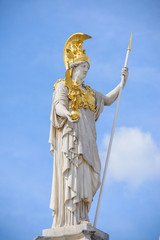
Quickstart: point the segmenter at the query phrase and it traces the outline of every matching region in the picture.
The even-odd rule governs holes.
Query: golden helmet
[[[76,33],[72,35],[71,35],[66,42],[64,47],[63,56],[64,62],[66,69],[69,69],[69,65],[72,63],[76,63],[80,61],[85,61],[89,62],[89,58],[86,54],[84,49],[82,49],[83,45],[83,41],[87,39],[92,38],[92,37],[83,33]]]

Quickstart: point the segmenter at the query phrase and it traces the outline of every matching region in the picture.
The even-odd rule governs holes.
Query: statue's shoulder
[[[62,78],[61,78],[57,80],[53,87],[53,90],[55,90],[58,84],[60,87],[61,85],[64,86],[64,84],[65,80]],[[60,84],[59,85],[59,83],[60,83]]]

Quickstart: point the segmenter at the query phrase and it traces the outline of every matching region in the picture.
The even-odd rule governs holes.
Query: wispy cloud
[[[113,144],[113,147],[110,160],[108,174],[109,172],[110,178],[114,181],[121,181],[125,182],[130,185],[137,187],[141,185],[145,182],[149,180],[153,180],[160,179],[160,150],[156,144],[150,133],[146,133],[142,132],[139,128],[133,127],[129,128],[121,127],[116,132]],[[103,145],[101,153],[104,162],[105,159],[106,151],[102,150],[107,149],[109,140],[109,136],[108,134],[104,136]]]

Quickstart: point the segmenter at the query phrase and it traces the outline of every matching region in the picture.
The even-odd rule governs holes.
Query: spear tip
[[[133,33],[132,31],[131,35],[128,48],[127,50],[131,51],[131,46]]]

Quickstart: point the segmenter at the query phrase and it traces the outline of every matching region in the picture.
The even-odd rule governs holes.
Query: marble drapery
[[[51,119],[51,124],[49,141],[51,144],[51,152],[54,156],[53,177],[50,207],[53,211],[54,219],[52,227],[59,227],[78,224],[84,221],[88,221],[88,214],[93,197],[100,185],[100,161],[96,141],[96,133],[95,122],[103,110],[104,104],[102,94],[94,90],[96,103],[96,112],[91,111],[89,108],[85,109],[82,107],[79,109],[80,113],[80,120],[76,123],[71,123],[65,118],[59,117],[56,112],[56,107],[59,102],[69,110],[68,88],[64,86],[64,82],[60,81],[57,85],[53,94],[53,100],[50,121]]]

